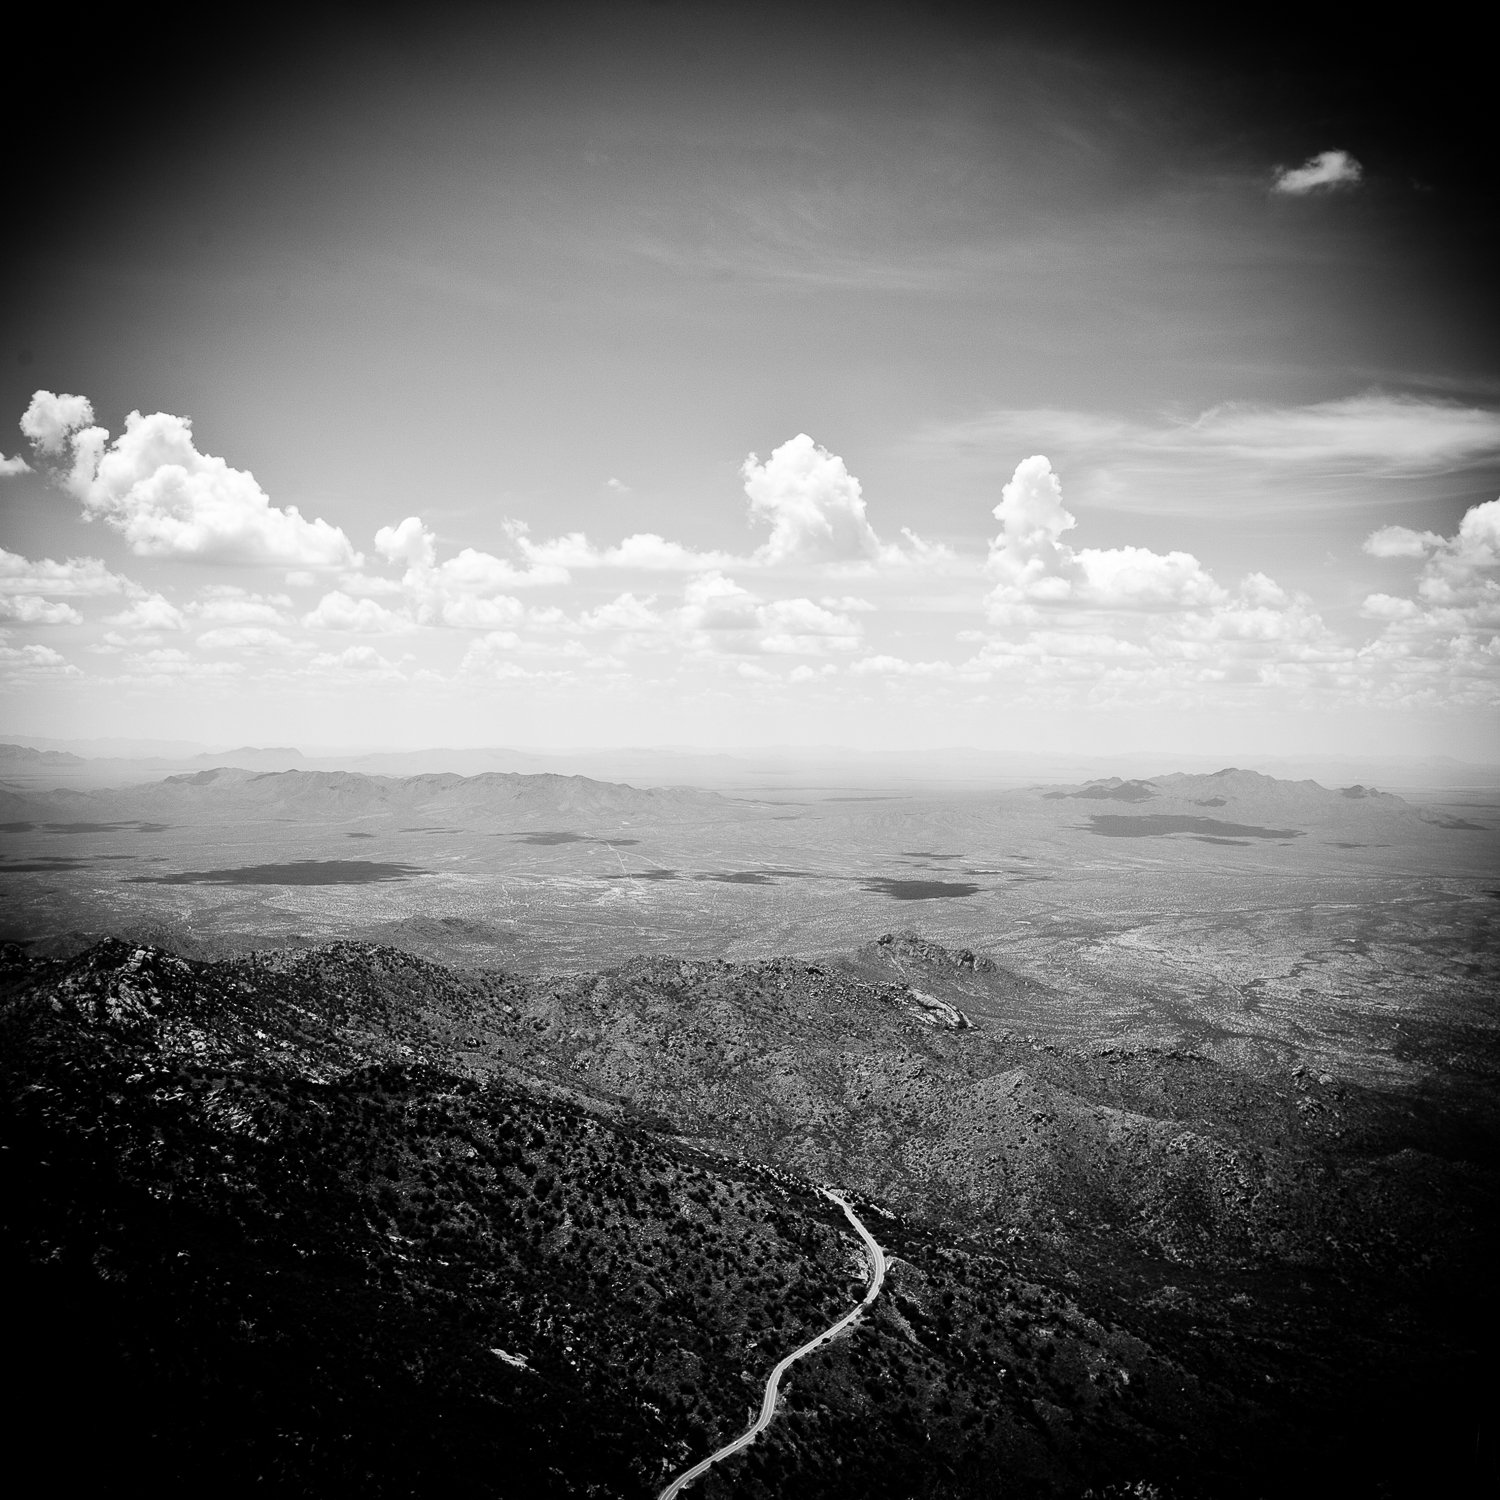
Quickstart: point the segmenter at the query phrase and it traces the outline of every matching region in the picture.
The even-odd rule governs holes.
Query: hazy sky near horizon
[[[170,736],[260,742],[1138,746],[1261,752],[1369,748],[1493,758],[1500,718],[1500,329],[1484,222],[1494,182],[1460,95],[1477,64],[1337,33],[1179,38],[1166,22],[1123,28],[1066,7],[998,25],[963,7],[749,10],[626,4],[303,11],[291,46],[268,15],[229,57],[217,40],[177,29],[118,76],[104,67],[130,19],[84,43],[96,97],[71,125],[48,113],[36,88],[7,108],[31,140],[28,230],[12,235],[0,304],[0,723],[15,734]]]

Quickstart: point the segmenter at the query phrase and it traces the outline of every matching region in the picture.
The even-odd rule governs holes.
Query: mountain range
[[[859,1300],[861,1249],[817,1184],[845,1189],[890,1255],[887,1289],[855,1333],[798,1365],[778,1416],[759,1443],[701,1481],[703,1495],[1055,1496],[1470,1493],[1483,1417],[1500,1119],[1484,1078],[1376,1089],[1303,1067],[1236,1071],[1190,1051],[1044,1042],[1011,1026],[1034,983],[977,954],[894,932],[837,958],[739,963],[646,959],[571,977],[452,969],[388,948],[349,944],[199,963],[117,940],[56,960],[6,949],[0,988],[0,1064],[5,1116],[0,1236],[20,1325],[12,1360],[27,1372],[12,1461],[45,1455],[56,1483],[100,1485],[128,1467],[168,1494],[211,1486],[234,1493],[644,1496],[743,1427],[770,1364]],[[89,1442],[39,1451],[52,1392],[83,1371]]]

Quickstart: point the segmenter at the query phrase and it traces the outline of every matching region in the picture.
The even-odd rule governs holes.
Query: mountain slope
[[[206,964],[118,942],[51,963],[8,950],[0,986],[0,1074],[4,1100],[0,1235],[15,1304],[33,1316],[13,1355],[37,1374],[15,1430],[36,1432],[57,1394],[89,1392],[93,1443],[48,1458],[59,1478],[98,1483],[121,1461],[144,1465],[165,1494],[214,1487],[274,1494],[641,1495],[739,1429],[769,1366],[844,1309],[862,1276],[857,1243],[805,1176],[770,1168],[819,1150],[921,1212],[894,1218],[867,1195],[856,1201],[892,1257],[888,1290],[861,1331],[798,1365],[783,1414],[756,1447],[705,1482],[704,1495],[975,1496],[1066,1495],[1147,1482],[1164,1495],[1246,1495],[1399,1482],[1408,1458],[1425,1483],[1466,1454],[1475,1352],[1428,1304],[1463,1265],[1462,1245],[1409,1225],[1405,1252],[1440,1253],[1442,1281],[1293,1243],[1262,1238],[1257,1263],[1181,1233],[1203,1161],[1163,1116],[1193,1110],[1192,1135],[1250,1151],[1263,1100],[1234,1098],[1190,1059],[1087,1058],[993,1035],[937,993],[949,976],[1003,990],[1004,974],[915,938],[893,938],[835,967],[639,963],[587,979],[536,981],[494,972],[461,975],[390,949],[351,946]],[[1081,1180],[1131,1190],[1125,1169],[1068,1165],[1063,1117],[1137,1139],[1157,1176],[1128,1201],[1153,1222],[1074,1225]],[[968,1096],[1004,1134],[1006,1187],[986,1208],[962,1171],[945,1111]],[[1451,1176],[1436,1195],[1453,1212],[1478,1206],[1473,1185]],[[1325,1159],[1320,1189],[1335,1198],[1350,1164]],[[1044,1233],[1005,1231],[1012,1196]]]

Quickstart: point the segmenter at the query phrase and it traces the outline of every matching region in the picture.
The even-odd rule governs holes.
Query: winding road
[[[758,1419],[741,1435],[673,1479],[660,1494],[659,1500],[672,1500],[717,1462],[747,1447],[769,1424],[773,1418],[781,1379],[793,1363],[831,1340],[855,1322],[863,1311],[876,1299],[882,1287],[887,1267],[884,1252],[844,1198],[833,1190],[825,1188],[820,1190],[840,1207],[870,1252],[873,1272],[866,1295],[859,1305],[816,1337],[793,1351],[777,1364],[768,1379]]]

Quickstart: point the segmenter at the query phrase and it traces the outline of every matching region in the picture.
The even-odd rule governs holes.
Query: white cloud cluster
[[[590,542],[583,532],[574,532],[542,542],[533,542],[523,530],[517,529],[514,535],[516,545],[529,563],[538,568],[587,570],[605,568],[660,572],[688,572],[733,566],[742,561],[727,553],[715,551],[698,551],[654,533],[638,533],[628,536],[613,547],[601,548]]]
[[[822,448],[804,432],[775,448],[763,465],[752,452],[741,467],[752,518],[770,522],[772,533],[760,551],[766,561],[773,564],[804,561],[845,563],[878,560],[883,554],[882,544],[867,519],[860,483],[847,469],[842,459]]]
[[[303,615],[301,623],[310,629],[385,635],[408,634],[418,629],[418,622],[412,614],[403,610],[393,610],[368,597],[353,597],[340,589],[324,595],[312,610]]]
[[[1315,192],[1353,188],[1363,180],[1363,168],[1355,158],[1345,150],[1333,149],[1321,152],[1307,160],[1302,166],[1295,168],[1277,167],[1271,190],[1282,195],[1304,196]]]
[[[1364,543],[1365,550],[1377,558],[1422,560],[1413,597],[1381,592],[1366,597],[1362,611],[1385,628],[1376,650],[1390,657],[1442,657],[1490,663],[1491,671],[1500,667],[1500,498],[1469,508],[1452,537],[1390,525],[1371,533]]]
[[[667,692],[751,693],[769,702],[789,686],[908,705],[995,701],[1042,706],[1240,703],[1496,704],[1500,692],[1500,500],[1473,507],[1452,534],[1388,525],[1369,533],[1365,552],[1416,573],[1410,588],[1367,597],[1365,640],[1336,636],[1310,602],[1261,573],[1221,582],[1189,551],[1077,546],[1078,525],[1049,459],[1036,453],[1015,466],[993,511],[998,527],[983,558],[961,559],[907,531],[892,545],[871,526],[861,487],[842,460],[802,434],[741,466],[750,518],[769,533],[743,556],[694,548],[651,531],[599,546],[578,530],[539,540],[510,520],[495,551],[446,548],[418,514],[377,530],[369,568],[338,529],[273,505],[251,476],[197,450],[185,418],[134,413],[113,441],[81,397],[38,392],[21,423],[38,457],[140,556],[278,565],[287,570],[285,594],[221,583],[186,596],[154,569],[148,590],[93,558],[32,560],[0,548],[0,673],[12,682],[62,682],[80,675],[58,650],[12,640],[33,627],[94,627],[81,646],[119,684],[231,694],[271,685],[307,695],[353,684],[406,683],[458,695],[478,678],[544,694],[637,695],[650,680]],[[1039,425],[1081,450],[1198,476],[1254,471],[1257,480],[1318,470],[1387,476],[1430,475],[1500,454],[1500,415],[1470,407],[1374,394],[1290,409],[1223,404],[1188,420],[1147,423],[1053,411]],[[1028,414],[1001,413],[942,437],[950,452],[970,443],[1018,451],[1010,424]],[[87,619],[77,601],[108,595],[113,613]],[[1070,495],[1080,510],[1096,495],[1069,471]],[[555,601],[530,591],[568,587]]]
[[[83,672],[54,649],[40,644],[14,646],[0,639],[0,679],[18,686],[34,683],[83,678]]]
[[[73,597],[94,597],[125,592],[139,592],[134,585],[110,571],[98,558],[72,558],[60,563],[52,559],[31,560],[0,547],[0,619],[24,625],[81,625],[85,619],[75,607],[57,600]]]
[[[1003,528],[991,543],[987,571],[997,582],[986,600],[993,618],[1000,622],[1034,618],[1037,606],[1068,604],[1090,609],[1166,611],[1200,608],[1224,603],[1228,595],[1189,553],[1160,554],[1134,546],[1115,549],[1073,549],[1063,536],[1078,524],[1062,503],[1060,483],[1047,458],[1036,454],[1019,464],[993,512]]]
[[[417,516],[408,516],[395,527],[385,526],[377,531],[374,544],[377,552],[389,562],[404,562],[415,567],[432,567],[436,558],[436,538]]]
[[[861,626],[849,613],[830,608],[806,598],[762,599],[717,571],[693,580],[684,591],[684,605],[675,617],[690,642],[700,650],[741,654],[814,655],[855,650],[861,640]]]
[[[513,543],[523,550],[523,562],[467,547],[439,564],[437,560],[437,538],[417,516],[409,516],[398,525],[381,528],[374,539],[377,552],[390,563],[407,564],[399,582],[359,575],[345,577],[343,592],[325,597],[308,621],[323,628],[360,630],[371,633],[401,633],[421,626],[438,625],[462,629],[492,630],[512,628],[527,611],[507,590],[566,585],[571,577],[565,565],[546,557],[525,555],[525,527],[513,522],[507,528]],[[400,596],[400,608],[379,607],[370,595]],[[351,595],[364,595],[357,608]]]
[[[160,594],[152,594],[135,602],[125,610],[107,618],[105,623],[118,631],[154,633],[183,631],[187,629],[187,620],[182,611]]]
[[[83,616],[73,607],[61,602],[50,602],[34,594],[12,595],[0,591],[0,620],[31,625],[77,625],[83,623]]]
[[[163,413],[129,413],[123,433],[112,441],[105,428],[93,424],[92,408],[85,398],[37,391],[20,424],[40,457],[55,457],[71,450],[71,466],[64,482],[90,515],[101,517],[122,533],[136,555],[322,571],[357,566],[359,560],[345,533],[321,519],[306,520],[294,506],[275,507],[249,472],[233,469],[221,458],[199,452],[193,442],[190,419]]]
[[[53,457],[62,455],[67,449],[71,434],[94,425],[94,411],[87,398],[75,395],[60,395],[39,389],[34,394],[27,410],[20,420],[20,429],[40,455]]]
[[[437,539],[417,515],[379,530],[374,550],[388,562],[407,566],[401,583],[368,575],[348,576],[342,585],[349,594],[406,593],[422,622],[485,627],[484,616],[494,611],[483,602],[507,589],[566,585],[574,572],[612,571],[700,575],[732,569],[807,568],[860,573],[887,567],[946,567],[955,562],[950,551],[902,527],[902,544],[883,544],[868,521],[859,484],[840,459],[801,434],[775,449],[765,464],[751,454],[741,467],[752,520],[770,524],[767,541],[744,557],[716,549],[701,550],[652,532],[632,533],[613,545],[598,545],[580,530],[537,541],[523,522],[511,520],[504,525],[515,560],[469,549],[442,563],[437,562]]]
[[[8,477],[31,472],[31,467],[25,460],[18,456],[8,458],[0,452],[0,477]]]
[[[0,547],[0,592],[8,594],[27,594],[80,597],[93,597],[138,591],[130,581],[110,571],[100,559],[85,557],[58,562],[51,559],[31,560]]]

